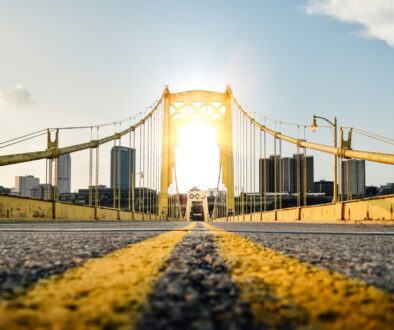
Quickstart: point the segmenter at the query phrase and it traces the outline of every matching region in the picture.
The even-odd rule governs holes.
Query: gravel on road
[[[247,303],[239,302],[239,288],[231,281],[231,276],[222,259],[218,255],[211,235],[207,233],[193,232],[186,236],[183,242],[176,247],[172,256],[167,263],[162,276],[149,300],[149,309],[143,316],[136,329],[143,330],[168,329],[174,330],[179,329],[205,330],[216,329],[253,329],[252,315]]]
[[[295,257],[303,261],[341,273],[347,276],[358,278],[369,284],[374,285],[390,293],[394,293],[394,261],[392,257],[394,253],[394,236],[360,235],[346,235],[346,232],[387,231],[394,231],[394,226],[322,225],[310,225],[248,223],[228,224],[223,223],[217,224],[213,226],[231,230],[238,229],[271,229],[287,231],[296,230],[337,232],[339,234],[333,235],[318,234],[314,235],[307,234],[269,233],[240,233],[251,240],[290,256]]]
[[[88,233],[15,233],[9,232],[5,233],[0,231],[0,297],[5,298],[12,296],[26,288],[39,280],[55,274],[60,274],[70,267],[74,267],[91,258],[98,258],[112,251],[154,236],[153,232],[145,233],[141,232],[137,233],[108,234]]]

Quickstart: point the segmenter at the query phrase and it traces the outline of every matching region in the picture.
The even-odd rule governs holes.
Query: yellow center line
[[[146,307],[148,296],[154,287],[160,274],[160,269],[170,256],[175,246],[182,241],[188,231],[170,231],[111,253],[101,258],[89,260],[80,266],[66,271],[62,274],[40,281],[24,294],[12,300],[0,302],[0,329],[101,329],[106,328],[129,329],[134,327],[139,317]],[[190,224],[186,229],[193,229],[196,224]]]
[[[394,322],[394,296],[358,280],[344,276],[338,273],[323,269],[284,255],[273,250],[252,242],[245,237],[220,230],[210,225],[205,224],[208,229],[212,230],[219,255],[228,262],[233,281],[241,288],[241,299],[249,303],[256,322],[274,328],[292,325],[297,328],[308,329],[392,329]]]

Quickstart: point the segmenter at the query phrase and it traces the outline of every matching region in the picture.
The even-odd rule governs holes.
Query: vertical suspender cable
[[[264,160],[262,160],[262,131],[263,130],[259,129],[259,161],[258,165],[259,171],[259,211],[261,212],[263,208],[262,204],[263,202],[262,198],[263,188],[263,168]]]
[[[156,186],[156,178],[155,174],[156,162],[156,156],[155,158],[156,152],[156,120],[157,110],[155,110],[155,111],[152,118],[152,213],[156,215],[155,206]]]
[[[117,173],[116,160],[117,156],[116,149],[116,139],[114,139],[114,145],[111,153],[112,159],[112,169],[111,173],[112,179],[111,177],[112,182],[111,182],[113,189],[113,208],[116,208],[116,191]],[[116,123],[114,123],[114,132],[116,135]]]
[[[348,200],[352,200],[353,191],[352,186],[353,186],[352,182],[353,178],[352,179],[353,165],[353,161],[352,159],[348,159],[347,161],[348,165]]]
[[[241,214],[241,141],[241,123],[241,114],[237,105],[237,128],[238,126],[237,133],[237,153],[238,173],[237,183],[238,197],[238,215]]]
[[[256,127],[253,123],[253,213],[256,212]]]
[[[143,211],[141,209],[142,205],[142,179],[143,175],[142,160],[142,127],[140,124],[139,129],[139,182],[138,201],[138,211],[141,212]]]
[[[121,160],[122,162],[122,157],[121,136],[118,140],[118,157],[117,161],[118,177],[118,188],[117,186],[118,193],[118,197],[117,195],[118,201],[118,209],[122,208],[121,207],[121,186],[122,180],[121,182],[122,171]],[[119,131],[121,131],[121,121],[119,124]]]
[[[248,213],[252,213],[253,204],[252,185],[253,169],[252,165],[253,161],[253,152],[252,131],[252,124],[248,118],[248,137],[247,141],[248,149],[248,158],[247,156],[248,164],[249,175],[248,180],[248,186],[249,197],[247,198],[248,202],[247,201],[248,209]]]
[[[45,162],[45,182],[44,195],[44,199],[47,200],[48,198],[48,186],[47,188],[48,184],[48,159],[46,159]]]
[[[307,176],[308,172],[307,165],[308,160],[307,159],[307,154],[306,147],[304,147],[304,153],[303,151],[304,156],[303,175],[303,184],[304,188],[303,193],[303,206],[307,206],[307,201],[308,185]],[[306,127],[304,124],[304,135],[303,139],[306,140]]]
[[[96,172],[95,187],[95,206],[98,207],[99,205],[99,144],[96,148],[96,164],[95,168]],[[98,141],[99,137],[99,128],[97,125],[97,136],[96,138]]]
[[[246,192],[247,172],[246,157],[247,159],[246,149],[247,151],[246,144],[246,137],[247,133],[246,126],[246,120],[244,115],[242,115],[243,125],[243,135],[242,133],[243,139],[243,174],[242,197],[242,205],[243,203],[242,209],[242,213],[245,214],[246,208],[246,203],[245,196]]]
[[[88,186],[89,192],[89,206],[91,206],[93,205],[92,186],[92,180],[93,162],[93,150],[91,147],[89,150],[89,188]],[[92,141],[92,134],[93,134],[92,130],[92,126],[91,125],[90,132],[90,141]]]
[[[297,184],[296,182],[297,188],[296,186],[297,192],[297,207],[300,207],[300,191],[301,193],[300,184],[300,147],[298,143],[297,144],[297,153],[295,158],[296,162],[296,176]],[[300,137],[300,131],[299,133],[300,128],[298,124],[298,134],[297,136],[299,141]]]
[[[264,211],[267,211],[267,164],[266,145],[266,132],[265,130],[263,134],[264,140],[264,152],[263,171],[263,181],[264,203]]]
[[[133,156],[134,154],[133,161],[132,176],[131,180],[132,184],[131,185],[131,209],[134,214],[135,210],[135,197],[136,177],[136,169],[137,171],[136,164],[137,160],[136,147],[136,141],[135,130],[134,128],[132,132],[133,138],[132,137],[133,143],[133,147],[132,145],[133,151]]]
[[[132,153],[131,148],[131,130],[128,135],[129,139],[128,150],[128,186],[128,211],[131,211],[131,190],[132,182],[131,177],[132,179],[132,171],[131,164],[132,160],[131,153]],[[130,117],[130,128],[132,125],[132,120]]]
[[[59,182],[58,178],[59,174],[59,157],[57,156],[54,160],[55,167],[54,180],[54,197],[55,201],[58,201],[59,199],[59,188],[58,186]]]
[[[146,174],[145,166],[146,164],[145,159],[146,155],[145,150],[145,145],[146,141],[145,136],[146,133],[145,128],[145,121],[142,127],[143,132],[142,135],[143,136],[142,147],[143,152],[141,153],[143,154],[142,161],[142,169],[143,173],[142,178],[142,205],[143,213],[147,212],[146,211],[145,207],[145,177],[147,173]]]
[[[282,207],[282,201],[283,183],[283,169],[282,150],[282,141],[283,140],[279,139],[279,209],[283,208]],[[281,122],[280,124],[280,132],[281,130]]]
[[[144,191],[145,195],[144,202],[144,207],[145,213],[149,213],[149,139],[150,141],[149,132],[149,117],[148,117],[144,125],[144,156],[144,167],[146,175],[145,174],[144,181]]]
[[[277,183],[278,185],[277,178],[277,149],[276,151],[277,143],[277,139],[275,135],[274,140],[274,208],[276,211],[277,207]],[[276,128],[275,129],[276,131]]]

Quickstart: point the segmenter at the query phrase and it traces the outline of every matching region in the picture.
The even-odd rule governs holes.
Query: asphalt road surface
[[[282,224],[276,223],[211,223],[209,227],[200,223],[168,222],[97,222],[72,221],[66,222],[0,222],[0,329],[69,328],[116,329],[120,328],[153,329],[267,329],[320,328],[354,329],[369,328],[390,329],[394,316],[394,226]],[[110,296],[103,298],[96,296],[89,304],[111,305],[110,311],[104,310],[93,317],[81,307],[86,305],[76,293],[65,292],[59,301],[70,299],[76,302],[66,304],[64,315],[51,321],[48,317],[57,301],[49,291],[60,292],[75,285],[75,291],[86,285],[73,282],[87,279],[92,285],[88,292],[104,280],[95,278],[99,270],[113,267],[111,275],[106,274],[102,277],[117,281]],[[134,263],[127,271],[128,259]],[[127,284],[127,278],[134,278],[135,282]],[[105,294],[104,287],[98,294]]]

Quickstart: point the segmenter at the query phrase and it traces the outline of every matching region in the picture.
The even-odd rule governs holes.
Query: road
[[[390,329],[394,321],[394,226],[323,225],[266,223],[215,223],[211,224],[175,222],[73,222],[0,222],[0,329],[71,329],[286,329],[290,328],[325,329]]]

